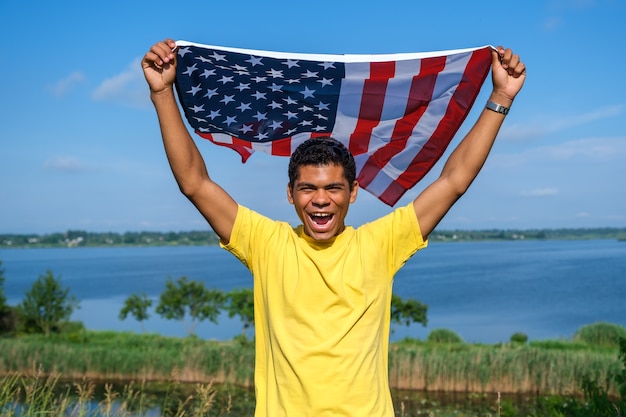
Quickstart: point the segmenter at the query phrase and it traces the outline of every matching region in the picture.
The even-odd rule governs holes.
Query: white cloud
[[[62,97],[69,93],[75,86],[81,83],[85,80],[85,75],[78,71],[75,71],[65,78],[58,81],[54,84],[47,87],[49,92],[56,97]]]
[[[70,172],[83,171],[85,167],[76,157],[70,156],[58,156],[51,158],[44,162],[44,169],[48,170]]]
[[[624,105],[611,105],[582,114],[573,116],[560,118],[552,116],[547,120],[543,120],[534,122],[507,126],[503,127],[499,135],[500,140],[527,140],[532,139],[556,132],[591,123],[599,120],[621,116],[624,111]]]
[[[137,58],[123,71],[117,75],[103,81],[92,94],[93,100],[117,102],[137,107],[143,107],[149,104],[148,87],[144,80],[139,58]]]
[[[536,189],[527,191],[523,191],[521,192],[521,196],[526,197],[544,197],[556,195],[558,194],[558,189],[554,188],[539,188],[541,189]]]

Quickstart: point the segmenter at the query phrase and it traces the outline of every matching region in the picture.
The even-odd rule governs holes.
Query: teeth
[[[333,214],[327,213],[311,213],[310,215],[313,217],[321,217],[319,218],[325,217],[329,217]]]

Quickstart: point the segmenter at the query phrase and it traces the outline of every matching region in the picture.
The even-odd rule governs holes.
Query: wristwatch
[[[500,113],[506,116],[509,112],[509,108],[501,105],[489,100],[486,104],[486,108],[495,112]]]

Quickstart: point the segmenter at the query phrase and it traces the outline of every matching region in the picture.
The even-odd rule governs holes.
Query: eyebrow
[[[319,187],[312,183],[308,182],[298,182],[294,185],[299,188],[304,187],[321,188],[342,187],[346,187],[346,184],[343,182],[333,182],[326,184],[322,187]]]

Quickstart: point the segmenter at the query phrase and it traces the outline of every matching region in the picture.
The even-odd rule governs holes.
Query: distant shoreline
[[[69,231],[47,234],[0,234],[0,248],[50,248],[95,247],[129,247],[162,246],[215,246],[219,245],[219,239],[213,231],[157,232],[127,232],[123,233],[103,232],[91,232],[80,230],[67,230]],[[626,228],[562,228],[558,229],[501,229],[479,230],[435,230],[429,237],[430,242],[506,241],[541,240],[579,240],[612,239],[626,242]]]

